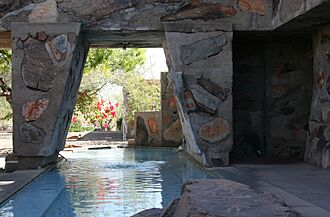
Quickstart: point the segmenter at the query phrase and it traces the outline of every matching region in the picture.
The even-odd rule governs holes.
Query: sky
[[[148,79],[160,79],[160,73],[168,70],[166,63],[165,55],[163,49],[161,48],[147,48],[146,51],[146,62],[144,68],[145,74],[145,78]]]

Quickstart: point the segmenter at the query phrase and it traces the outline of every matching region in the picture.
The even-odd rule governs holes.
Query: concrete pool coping
[[[60,158],[58,162],[55,164],[50,165],[44,168],[37,169],[31,170],[17,170],[13,172],[8,173],[6,172],[1,172],[0,175],[0,206],[10,199],[12,197],[22,190],[32,182],[40,176],[55,167],[59,162],[63,160],[63,158]]]

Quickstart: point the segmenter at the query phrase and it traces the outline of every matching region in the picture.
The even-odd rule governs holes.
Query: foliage
[[[0,109],[0,120],[9,120],[12,118],[11,99],[11,58],[12,56],[11,51],[5,50],[0,50],[0,101],[0,105],[2,105]]]
[[[135,111],[160,110],[160,89],[158,84],[151,82],[145,80],[142,73],[139,72],[139,66],[142,66],[145,62],[145,49],[90,49],[85,66],[84,77],[80,89],[80,94],[79,94],[76,106],[76,110],[81,112],[85,117],[90,116],[94,109],[93,105],[97,99],[96,94],[97,96],[98,91],[108,83],[115,84],[123,87],[129,94],[129,102],[126,116],[129,120],[133,120]]]
[[[72,132],[77,132],[92,131],[94,130],[94,127],[88,126],[83,126],[81,122],[79,121],[75,121],[77,122],[73,122],[71,123],[69,131]]]

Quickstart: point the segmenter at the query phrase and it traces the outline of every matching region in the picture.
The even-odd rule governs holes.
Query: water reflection
[[[182,183],[189,179],[202,178],[212,178],[205,171],[199,168],[183,156],[171,150],[163,149],[112,149],[110,150],[97,150],[73,153],[67,154],[68,162],[61,163],[57,169],[49,172],[42,176],[34,182],[27,188],[3,206],[0,209],[0,216],[31,216],[35,217],[42,216],[60,216],[99,217],[103,216],[120,217],[130,216],[142,210],[150,208],[161,208],[167,206],[171,201],[179,196]]]

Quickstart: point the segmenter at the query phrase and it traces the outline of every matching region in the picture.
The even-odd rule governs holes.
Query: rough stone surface
[[[299,214],[271,196],[258,193],[246,185],[227,180],[196,180],[185,183],[183,187],[182,193],[173,217],[216,217],[220,216],[227,217],[237,216],[252,217],[299,217]]]
[[[67,53],[70,45],[68,41],[68,38],[66,34],[61,34],[63,35],[60,35],[51,40],[50,42],[46,43],[46,48],[48,48],[47,50],[52,57],[55,57],[52,59],[54,59],[58,62],[60,62],[66,59]]]
[[[223,51],[223,47],[226,45],[227,41],[226,35],[224,34],[220,34],[219,36],[203,39],[193,43],[186,45],[182,45],[181,48],[181,57],[180,55],[181,60],[184,64],[188,65],[200,60],[206,59],[210,57],[218,54]]]
[[[198,84],[206,90],[213,95],[217,97],[222,101],[225,101],[230,93],[230,91],[228,88],[224,88],[216,84],[209,79],[206,78],[202,76],[203,77],[196,79],[198,80]]]
[[[142,211],[130,217],[160,217],[163,210],[161,209],[153,208],[151,209]]]
[[[29,143],[37,144],[42,142],[44,134],[43,130],[31,124],[27,123],[24,124],[22,124],[19,129],[20,129],[20,136],[22,140],[23,141]]]
[[[182,138],[182,129],[180,120],[178,120],[173,123],[164,131],[163,135],[165,140],[177,142],[180,142]]]
[[[267,10],[267,4],[266,0],[238,0],[238,4],[241,10],[253,13],[262,14],[260,15],[265,15]]]
[[[56,22],[57,20],[58,13],[57,8],[57,4],[55,0],[47,0],[47,1],[37,4],[34,6],[31,12],[28,16],[29,23],[30,22],[35,22],[42,23],[40,22],[49,23]]]
[[[146,122],[148,122],[148,126],[151,132],[151,133],[156,134],[160,133],[159,132],[159,127],[156,119],[155,118],[151,118]]]
[[[184,97],[183,95],[185,109],[188,111],[193,111],[197,110],[197,105],[193,96],[192,92],[188,90],[187,89],[184,93]]]
[[[143,119],[144,118],[138,117],[136,121],[137,122],[136,125],[135,140],[135,144],[140,145],[144,145],[148,144],[148,140],[149,136],[148,135],[148,131]]]
[[[330,26],[325,26],[314,33],[314,83],[313,92],[312,103],[309,120],[309,131],[306,145],[305,160],[310,163],[324,168],[330,168],[330,154],[329,150],[330,134],[329,128],[328,114],[330,102],[328,87],[328,82],[330,75],[330,71],[328,67],[328,59],[327,54],[329,51],[329,41],[324,40],[325,36],[330,35]]]
[[[222,140],[228,136],[230,132],[230,128],[228,122],[222,118],[217,118],[209,122],[202,125],[201,126],[198,132],[199,136],[203,139],[207,141],[212,143],[221,141]]]
[[[235,16],[237,12],[236,11],[233,7],[221,4],[216,4],[204,3],[203,4],[201,0],[192,0],[190,4],[184,7],[176,13],[171,15],[166,16],[161,19],[164,21],[171,21],[188,19],[195,20],[199,19],[204,20],[212,20],[216,19],[229,18]]]
[[[22,114],[25,120],[28,121],[34,121],[38,119],[43,114],[47,107],[49,102],[49,99],[47,98],[44,98],[28,102],[24,104],[22,110]]]
[[[197,104],[197,105],[201,111],[204,111],[211,114],[216,114],[216,112],[220,103],[220,101],[218,98],[211,94],[199,85],[195,84],[196,85],[191,86],[191,91],[194,98]]]
[[[22,66],[22,76],[26,86],[35,89],[43,91],[49,91],[53,84],[56,74],[56,66],[54,66],[52,61],[47,52],[44,42],[34,39],[30,38],[24,43],[25,57]]]

